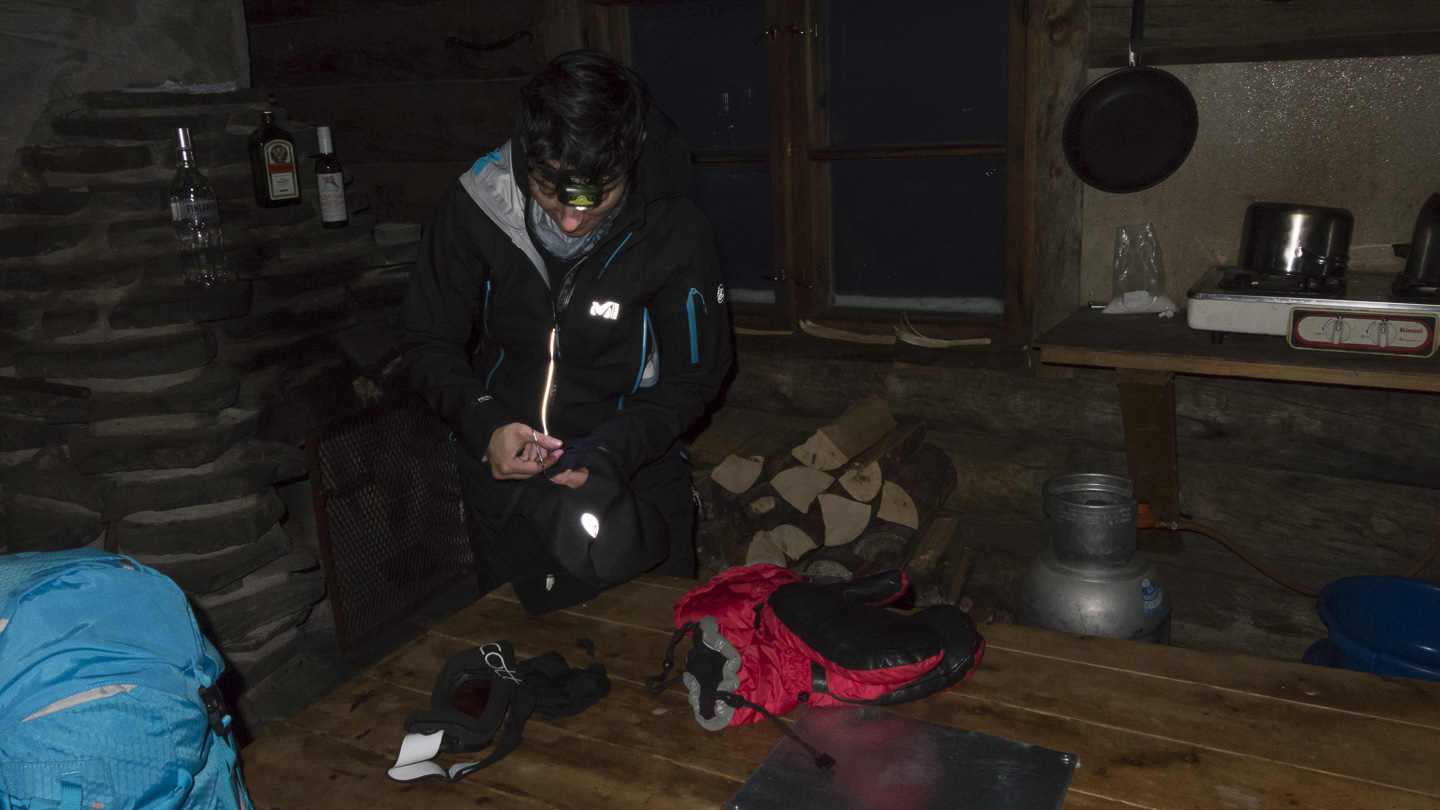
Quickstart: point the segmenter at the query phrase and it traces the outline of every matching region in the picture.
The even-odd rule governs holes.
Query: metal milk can
[[[1163,644],[1169,644],[1171,605],[1156,567],[1137,547],[1137,506],[1130,478],[1103,474],[1072,474],[1052,478],[1043,485],[1044,506],[1051,525],[1051,544],[1032,562],[1022,580],[1016,620],[1019,624],[1069,632]]]

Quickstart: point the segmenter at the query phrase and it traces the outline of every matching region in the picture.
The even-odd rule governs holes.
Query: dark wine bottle
[[[301,196],[294,140],[289,133],[274,123],[274,111],[267,109],[262,114],[262,125],[250,135],[248,145],[256,205],[268,208],[295,205],[301,203]]]
[[[321,212],[322,225],[326,228],[342,228],[348,226],[348,211],[346,205],[344,189],[343,167],[335,154],[330,127],[320,126],[316,128],[319,150],[315,163],[316,180]]]

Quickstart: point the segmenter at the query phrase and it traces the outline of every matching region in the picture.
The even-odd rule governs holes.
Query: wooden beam
[[[1142,64],[1151,65],[1377,57],[1440,53],[1440,4],[1430,0],[1306,0],[1302,2],[1261,2],[1257,0],[1149,0],[1145,10]],[[1127,60],[1132,0],[1091,0],[1092,30],[1086,63],[1093,68],[1123,67]]]
[[[1125,433],[1126,452],[1130,475],[1134,483],[1136,501],[1149,505],[1156,519],[1167,522],[1179,520],[1179,485],[1173,372],[1143,371],[1121,368],[1116,373]],[[1145,549],[1164,553],[1178,553],[1182,547],[1179,533],[1167,530],[1147,530],[1140,536]]]

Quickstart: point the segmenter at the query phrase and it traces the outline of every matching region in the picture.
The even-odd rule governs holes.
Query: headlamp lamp
[[[605,187],[615,179],[611,176],[598,178],[569,171],[561,171],[555,181],[556,197],[563,205],[582,211],[599,205],[603,198]]]

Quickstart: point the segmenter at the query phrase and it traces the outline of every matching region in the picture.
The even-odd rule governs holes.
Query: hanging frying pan
[[[1133,0],[1128,67],[1111,72],[1089,85],[1073,103],[1064,125],[1063,142],[1065,155],[1074,172],[1088,185],[1113,194],[1134,192],[1159,184],[1183,164],[1193,146],[1199,126],[1195,100],[1185,85],[1170,73],[1141,65],[1144,0]]]

